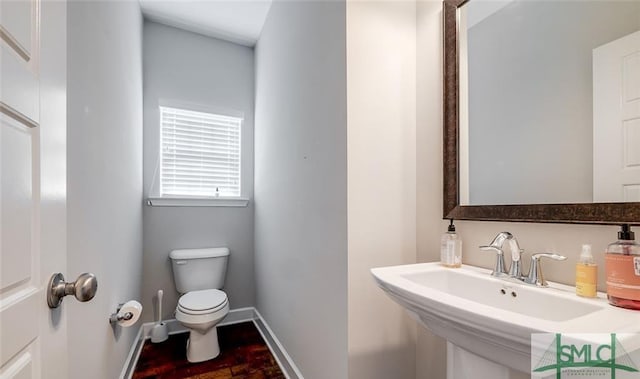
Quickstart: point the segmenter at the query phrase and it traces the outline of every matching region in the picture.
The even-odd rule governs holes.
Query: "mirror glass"
[[[527,0],[493,1],[471,0],[458,9],[458,40],[460,95],[459,176],[461,205],[541,204],[640,202],[640,0],[622,1],[537,1]]]

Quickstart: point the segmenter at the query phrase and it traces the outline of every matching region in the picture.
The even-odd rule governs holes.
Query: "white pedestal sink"
[[[599,293],[596,299],[587,299],[576,296],[574,287],[549,282],[547,289],[491,277],[490,270],[469,266],[458,268],[446,268],[437,263],[419,264],[376,268],[371,271],[378,285],[393,299],[408,310],[426,327],[449,342],[448,378],[464,378],[464,372],[453,368],[460,362],[473,362],[475,377],[507,378],[508,368],[530,374],[531,360],[531,333],[640,333],[640,312],[614,307],[608,304],[605,294]],[[630,342],[640,349],[640,340]]]

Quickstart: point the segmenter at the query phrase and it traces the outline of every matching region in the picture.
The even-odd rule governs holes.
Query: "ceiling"
[[[271,5],[271,0],[168,0],[139,0],[145,18],[168,25],[193,32],[247,46],[254,46],[258,40]]]

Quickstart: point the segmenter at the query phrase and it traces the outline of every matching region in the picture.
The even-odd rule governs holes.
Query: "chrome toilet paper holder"
[[[116,312],[111,314],[108,319],[110,324],[115,327],[117,325],[121,327],[130,327],[134,325],[139,319],[141,315],[142,311],[142,305],[138,301],[134,300],[130,300],[123,303],[118,304]]]
[[[118,322],[131,320],[134,316],[135,315],[131,312],[120,313],[120,312],[122,308],[125,303],[119,303],[117,309],[117,311],[110,316],[109,319],[110,324],[115,324]]]

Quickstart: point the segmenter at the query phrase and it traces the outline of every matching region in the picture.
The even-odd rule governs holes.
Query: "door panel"
[[[0,32],[3,40],[8,44],[21,56],[26,60],[30,60],[31,51],[32,47],[31,43],[35,24],[32,19],[36,10],[37,3],[30,1],[3,1],[0,5]]]
[[[37,243],[38,189],[33,186],[37,183],[39,153],[35,148],[38,135],[39,104],[37,53],[38,5],[31,1],[1,1],[0,34],[1,38],[0,139],[1,156],[0,189],[0,275],[0,372],[2,376],[19,377],[34,374],[34,350],[37,343],[38,320],[37,316],[39,312],[38,295],[42,294],[39,274],[38,257],[34,256],[39,247]]]
[[[20,361],[21,357],[28,354],[30,360],[33,355],[30,352],[32,344],[36,342],[38,329],[34,326],[38,324],[37,314],[38,302],[42,300],[39,296],[40,292],[33,288],[27,288],[4,300],[10,306],[6,306],[1,315],[1,323],[0,332],[2,336],[0,348],[0,363],[3,367],[9,360]],[[7,370],[11,369],[10,365]]]
[[[61,310],[48,310],[45,292],[48,279],[53,271],[64,271],[66,267],[66,193],[65,189],[66,175],[66,31],[66,5],[63,1],[13,0],[0,0],[0,342],[0,378],[61,379],[67,376],[67,363],[64,355],[67,350],[64,314]],[[41,32],[45,37],[41,42]]]
[[[624,95],[624,103],[630,103],[640,99],[640,51],[637,51],[624,57],[623,64],[623,78],[625,79],[623,83],[624,89],[623,93]]]
[[[13,379],[30,379],[35,377],[36,365],[34,361],[35,356],[34,354],[35,350],[35,346],[31,345],[26,349],[24,354],[8,363],[7,368],[3,374],[2,378]]]
[[[603,202],[640,201],[640,132],[640,32],[636,32],[599,47],[593,50],[593,89],[594,121],[593,148],[594,152],[593,167],[594,202]]]
[[[39,124],[39,102],[34,100],[39,98],[39,33],[40,7],[39,0],[11,0],[0,2],[0,37],[1,41],[0,56],[0,92],[3,96],[0,100],[0,111],[33,128]]]
[[[625,185],[624,188],[624,200],[630,202],[640,202],[640,185]]]
[[[0,115],[0,184],[0,259],[0,345],[0,367],[5,371],[25,375],[32,370],[33,344],[37,336],[37,328],[38,300],[37,261],[33,255],[33,249],[35,201],[33,194],[33,129],[4,115]]]
[[[0,130],[0,164],[2,165],[0,182],[9,184],[0,189],[1,203],[2,204],[0,221],[2,238],[0,248],[0,296],[5,296],[12,290],[19,290],[28,285],[34,271],[32,264],[32,215],[34,210],[32,184],[32,134],[30,129],[4,116],[0,120],[2,126]]]

